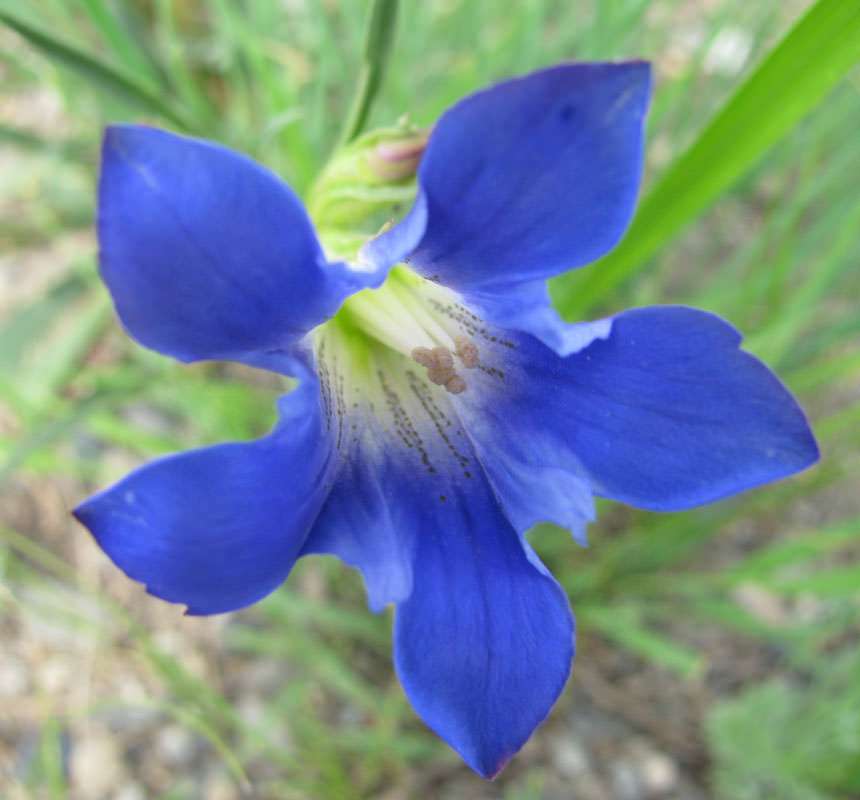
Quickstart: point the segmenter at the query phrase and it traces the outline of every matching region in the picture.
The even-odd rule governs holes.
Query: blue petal
[[[380,265],[386,267],[404,259],[420,242],[426,228],[427,220],[427,212],[426,201],[423,194],[419,191],[414,204],[407,216],[399,223],[388,231],[369,240],[362,248],[360,254],[360,261],[369,264],[371,268],[376,268]]]
[[[269,593],[285,579],[299,553],[329,489],[332,459],[330,440],[320,422],[318,385],[308,381],[281,400],[279,423],[270,435],[254,442],[225,444],[160,459],[140,468],[109,489],[86,500],[74,512],[114,563],[133,579],[144,583],[151,594],[171,602],[186,604],[190,614],[215,614],[249,605]]]
[[[362,570],[373,607],[397,601],[395,661],[402,684],[419,714],[481,774],[491,776],[518,750],[549,711],[565,684],[573,653],[573,623],[565,595],[531,549],[506,520],[445,391],[431,384],[401,356],[377,354],[379,360],[358,385],[342,379],[335,357],[320,359],[328,383],[338,388],[339,406],[350,409],[347,428],[335,435],[345,464],[305,546],[304,553],[332,553]]]
[[[547,716],[566,683],[573,656],[573,621],[564,593],[506,521],[483,481],[476,480],[448,502],[431,509],[414,488],[414,475],[402,475],[398,504],[408,503],[415,529],[416,565],[412,595],[397,608],[395,628],[395,663],[398,675],[415,709],[434,730],[460,753],[469,766],[484,777],[494,777]]]
[[[533,353],[547,354],[552,364],[565,362],[531,337],[482,323],[471,338],[480,353],[480,368],[462,370],[468,388],[451,399],[506,517],[521,536],[539,522],[551,522],[570,530],[579,543],[586,544],[586,527],[595,517],[591,480],[578,456],[559,435],[555,419],[546,419],[546,410],[560,390],[558,382],[533,361]],[[611,334],[612,320],[566,326],[563,333],[569,345],[579,350]],[[517,315],[517,294],[508,299],[511,315]],[[460,309],[459,316],[465,317],[467,312]]]
[[[458,401],[458,409],[481,460],[487,477],[510,524],[523,536],[540,522],[551,522],[569,530],[581,545],[587,544],[586,527],[596,518],[590,478],[572,450],[558,441],[556,431],[540,424],[540,409],[534,406],[535,399],[526,395],[497,401],[495,393],[488,393],[480,398],[480,389],[470,387],[464,398]]]
[[[579,351],[598,338],[607,338],[611,327],[611,320],[603,319],[590,322],[568,323],[562,319],[552,304],[546,282],[541,280],[504,287],[497,287],[488,292],[472,291],[465,293],[464,304],[472,308],[485,321],[506,329],[526,332],[537,338],[562,357]]]
[[[456,290],[474,290],[546,278],[595,260],[615,245],[629,224],[642,172],[643,122],[650,90],[650,67],[643,62],[562,65],[499,84],[462,100],[442,116],[432,133],[419,170],[420,203],[426,203],[426,231],[409,263]]]
[[[803,470],[819,458],[816,443],[801,409],[780,382],[760,361],[739,349],[741,337],[730,325],[712,314],[683,307],[651,307],[624,312],[613,319],[609,336],[564,359],[529,336],[518,337],[515,358],[522,370],[512,369],[507,383],[482,394],[480,401],[495,421],[496,438],[484,441],[485,460],[497,455],[505,463],[513,436],[528,442],[533,436],[548,450],[553,439],[555,454],[541,456],[553,464],[571,457],[580,467],[574,474],[587,476],[595,493],[653,510],[678,510],[706,503]]]
[[[302,555],[319,554],[336,555],[347,564],[360,570],[364,579],[370,608],[377,613],[388,604],[400,602],[408,597],[412,590],[415,531],[411,514],[402,517],[407,505],[395,492],[401,478],[401,466],[387,448],[382,448],[375,454],[366,446],[355,448],[344,460],[344,465],[305,545]]]
[[[343,263],[327,263],[303,206],[287,185],[251,160],[218,145],[139,126],[109,127],[103,145],[98,222],[102,275],[111,292],[121,320],[130,333],[144,345],[185,361],[220,358],[245,360],[249,353],[289,349],[302,335],[332,315],[348,295],[368,286],[379,286],[389,266],[403,256],[412,243],[403,237],[385,251],[392,261],[367,263],[358,269]]]

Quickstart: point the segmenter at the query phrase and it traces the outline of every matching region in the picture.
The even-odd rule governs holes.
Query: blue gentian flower
[[[495,776],[547,715],[569,677],[575,629],[566,595],[524,538],[531,525],[551,520],[582,539],[597,495],[659,512],[691,508],[797,472],[817,460],[817,447],[801,409],[776,376],[740,347],[740,333],[714,314],[679,306],[637,308],[594,322],[563,324],[548,302],[547,278],[598,259],[618,242],[630,220],[640,182],[650,77],[646,63],[562,65],[493,86],[456,103],[436,124],[419,164],[415,202],[405,219],[369,241],[353,259],[340,259],[317,234],[302,204],[290,188],[261,166],[218,145],[139,126],[110,127],[104,141],[98,220],[102,273],[126,330],[141,344],[185,362],[230,359],[298,378],[298,386],[279,401],[279,420],[270,434],[256,441],[224,444],[158,459],[84,502],[75,513],[118,567],[158,597],[187,606],[189,614],[216,614],[249,605],[277,588],[303,554],[333,554],[361,571],[373,610],[395,603],[394,657],[398,676],[418,714],[482,776]]]

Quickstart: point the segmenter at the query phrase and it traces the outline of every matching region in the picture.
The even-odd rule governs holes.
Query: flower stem
[[[341,145],[349,143],[361,133],[367,121],[372,103],[381,85],[393,41],[397,14],[398,0],[373,0],[367,23],[365,34],[361,69],[353,103],[340,139]]]

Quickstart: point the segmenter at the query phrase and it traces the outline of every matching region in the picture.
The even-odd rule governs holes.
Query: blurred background
[[[217,441],[258,436],[273,422],[277,379],[230,365],[182,366],[137,347],[121,332],[97,275],[92,225],[99,136],[106,121],[146,121],[222,141],[263,161],[305,193],[337,140],[361,60],[365,2],[305,0],[0,0],[0,798],[206,798],[400,798],[834,800],[860,797],[860,312],[860,83],[853,65],[860,53],[860,12],[854,0],[602,0],[497,2],[461,0],[403,4],[389,72],[370,125],[389,125],[405,113],[427,125],[453,100],[491,81],[566,59],[649,58],[656,67],[656,92],[649,120],[647,175],[638,220],[617,253],[555,288],[563,312],[581,318],[651,302],[684,302],[721,313],[747,334],[747,346],[773,366],[809,410],[825,456],[820,466],[800,476],[694,512],[660,516],[605,503],[584,551],[559,530],[539,529],[532,540],[570,594],[580,627],[577,665],[568,688],[548,721],[494,784],[483,783],[414,716],[390,664],[390,613],[368,613],[359,576],[330,559],[305,559],[282,589],[251,610],[212,619],[188,618],[122,577],[68,514],[74,503],[153,456]]]

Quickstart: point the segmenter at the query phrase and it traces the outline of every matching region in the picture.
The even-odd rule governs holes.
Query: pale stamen
[[[436,342],[449,350],[454,350],[456,345],[450,334],[427,310],[423,304],[405,284],[397,283],[394,288],[398,297],[423,328]]]
[[[343,309],[348,315],[361,329],[381,342],[409,357],[416,346],[430,348],[436,343],[416,322],[413,317],[396,304],[386,303],[383,299],[376,296],[373,290],[367,290],[351,297]]]

